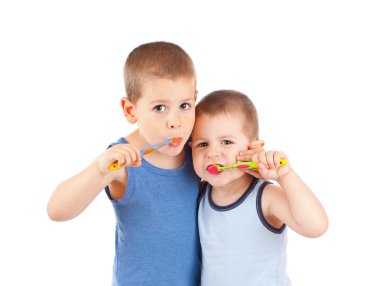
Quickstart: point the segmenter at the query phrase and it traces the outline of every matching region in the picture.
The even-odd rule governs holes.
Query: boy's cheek
[[[200,161],[195,158],[194,157],[193,163],[195,172],[199,175],[202,174],[202,165],[201,161]]]
[[[201,154],[200,154],[193,149],[193,162],[194,166],[198,167],[196,168],[201,168],[201,167],[203,164],[203,162]]]

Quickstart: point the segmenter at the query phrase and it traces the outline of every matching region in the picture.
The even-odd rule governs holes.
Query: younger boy
[[[285,153],[277,151],[265,151],[260,148],[255,152],[250,151],[238,152],[247,149],[251,142],[257,142],[252,145],[260,145],[262,141],[258,141],[258,122],[256,110],[249,98],[240,92],[229,90],[220,90],[212,93],[203,98],[196,107],[196,121],[192,135],[193,162],[196,173],[205,181],[204,194],[200,201],[198,216],[199,232],[202,250],[202,263],[201,286],[283,285],[291,285],[285,270],[286,262],[286,225],[300,234],[309,237],[317,237],[325,232],[328,224],[326,215],[321,204],[292,168]],[[254,161],[259,163],[259,169],[248,173],[241,170],[232,170],[213,173],[208,172],[208,167],[215,164],[226,165],[239,161]],[[280,166],[280,158],[287,159],[287,164]],[[276,180],[279,186],[271,184],[264,180]]]
[[[142,45],[133,50],[127,58],[124,70],[125,83],[127,96],[121,99],[121,103],[125,116],[129,123],[138,123],[138,129],[112,144],[110,148],[101,154],[85,169],[62,183],[55,190],[48,204],[48,213],[51,219],[61,221],[72,219],[81,213],[104,188],[113,204],[116,216],[116,251],[113,273],[113,285],[161,285],[194,286],[199,284],[200,271],[199,252],[199,240],[196,223],[196,203],[199,186],[199,180],[193,169],[190,148],[185,146],[193,128],[195,116],[196,76],[192,60],[185,51],[175,44],[164,42],[155,42]],[[157,151],[141,157],[139,150],[144,147],[161,142],[179,136],[183,141],[160,147]],[[112,172],[107,168],[115,161],[125,166]]]

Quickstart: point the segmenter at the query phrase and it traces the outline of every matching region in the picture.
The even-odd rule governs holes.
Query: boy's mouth
[[[182,143],[180,142],[174,142],[168,145],[170,146],[177,147],[178,146]]]
[[[206,171],[211,175],[217,175],[221,173],[221,171],[218,171],[217,165],[218,166],[223,167],[223,165],[221,164],[210,164],[212,165],[208,165],[206,168]]]
[[[183,138],[181,137],[174,137],[168,140],[171,140],[171,143],[168,145],[175,147],[179,146],[182,142]]]

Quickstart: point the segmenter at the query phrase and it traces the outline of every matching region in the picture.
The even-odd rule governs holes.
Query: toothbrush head
[[[212,165],[208,167],[207,170],[210,174],[215,174],[219,172],[218,165]]]
[[[182,142],[182,138],[180,137],[175,137],[171,139],[171,144],[180,144]]]

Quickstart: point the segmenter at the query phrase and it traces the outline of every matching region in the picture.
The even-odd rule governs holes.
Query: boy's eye
[[[153,108],[153,109],[158,112],[162,112],[166,111],[166,107],[163,105],[158,105]]]
[[[207,145],[207,143],[205,142],[201,142],[196,145],[198,147],[206,147]]]
[[[226,145],[233,144],[233,142],[229,140],[222,140],[222,145]]]
[[[184,103],[180,105],[180,109],[185,110],[187,110],[191,108],[191,105],[188,103]]]

